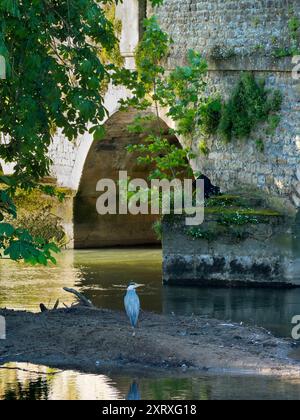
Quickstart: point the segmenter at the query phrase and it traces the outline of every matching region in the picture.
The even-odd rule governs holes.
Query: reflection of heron
[[[127,395],[126,400],[130,400],[135,401],[141,400],[141,395],[140,395],[138,383],[134,381],[131,385],[129,391]]]
[[[124,303],[126,312],[132,326],[133,330],[136,328],[138,321],[140,309],[140,301],[136,291],[137,288],[143,286],[135,283],[130,283],[127,289],[127,292],[124,299]],[[132,335],[135,336],[135,330]]]

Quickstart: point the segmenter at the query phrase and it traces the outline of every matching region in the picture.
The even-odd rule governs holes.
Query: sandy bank
[[[123,313],[106,310],[100,310],[77,307],[38,314],[5,310],[0,310],[0,315],[5,316],[7,325],[7,340],[0,340],[0,363],[11,362],[27,362],[63,368],[70,368],[93,372],[106,371],[110,369],[160,369],[164,374],[187,371],[247,373],[299,377],[300,373],[300,363],[287,358],[292,349],[292,341],[277,339],[263,329],[234,324],[225,324],[220,321],[198,317],[184,317],[166,316],[143,312],[136,337],[132,337],[131,331],[127,319]]]

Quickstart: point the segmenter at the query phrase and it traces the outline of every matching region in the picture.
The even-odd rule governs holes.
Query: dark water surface
[[[81,251],[66,251],[61,255],[57,266],[48,268],[34,267],[27,267],[7,261],[0,261],[0,307],[38,311],[41,301],[48,306],[53,305],[58,297],[62,303],[71,304],[73,297],[61,290],[64,286],[75,287],[91,299],[96,306],[114,309],[123,309],[123,297],[127,283],[132,280],[146,285],[140,292],[141,302],[144,310],[182,315],[203,315],[227,321],[244,322],[248,324],[263,326],[278,336],[290,337],[292,327],[291,320],[294,315],[300,314],[300,289],[288,290],[252,289],[206,289],[167,287],[161,285],[161,249],[115,249],[113,250]],[[131,386],[135,378],[125,377],[107,377],[100,375],[85,375],[74,371],[58,372],[42,366],[26,366],[18,364],[5,366],[0,369],[0,398],[35,399],[103,399],[107,398],[118,399],[125,398],[130,389],[143,399],[240,399],[300,399],[300,381],[285,381],[271,378],[245,377],[208,377],[175,379],[138,377],[138,386]]]

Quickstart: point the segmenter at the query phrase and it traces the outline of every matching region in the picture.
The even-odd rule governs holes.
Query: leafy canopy
[[[1,107],[0,112],[0,132],[10,137],[9,143],[0,146],[0,157],[6,161],[16,161],[15,175],[24,174],[35,181],[48,174],[50,161],[47,157],[47,151],[54,133],[58,127],[69,140],[74,140],[80,134],[85,132],[87,124],[91,124],[94,131],[98,129],[105,115],[101,93],[101,83],[106,74],[106,70],[99,57],[99,49],[104,48],[108,50],[112,49],[116,42],[112,23],[106,17],[100,3],[113,3],[109,0],[100,2],[89,0],[72,1],[68,0],[55,1],[51,0],[36,1],[32,0],[15,1],[11,0],[1,0],[0,5],[1,24],[0,29],[0,52],[6,59],[8,73],[6,82],[0,84]]]
[[[106,0],[99,1],[91,0],[40,0],[0,0],[0,54],[5,57],[7,69],[7,79],[0,82],[0,133],[10,141],[0,142],[0,158],[7,162],[16,162],[13,178],[1,177],[0,205],[1,221],[7,215],[16,217],[16,211],[12,198],[17,188],[30,189],[37,186],[40,179],[49,174],[50,160],[46,155],[54,134],[59,129],[71,141],[84,132],[87,125],[91,126],[91,131],[98,135],[102,131],[101,125],[106,113],[101,92],[101,85],[108,73],[100,58],[102,51],[112,51],[117,43],[112,22],[107,17],[103,6],[114,5],[118,1]],[[43,263],[53,260],[50,253],[58,251],[56,247],[30,235],[26,230],[14,229],[10,224],[0,224],[0,246],[7,257],[32,263]],[[54,189],[46,186],[39,186],[45,192],[54,194]]]

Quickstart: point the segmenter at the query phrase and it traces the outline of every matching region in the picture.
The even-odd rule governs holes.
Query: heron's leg
[[[135,337],[136,335],[135,327],[131,327],[133,328],[133,332],[132,336]]]

